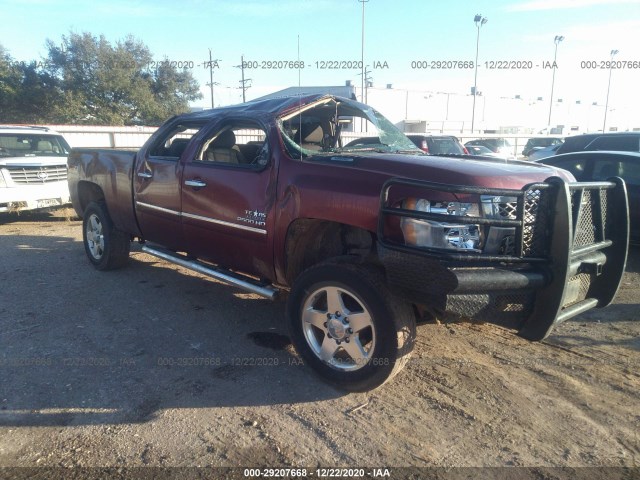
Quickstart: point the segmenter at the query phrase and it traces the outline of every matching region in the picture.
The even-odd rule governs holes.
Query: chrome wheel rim
[[[338,370],[345,371],[353,371],[361,369],[368,364],[375,349],[376,341],[375,331],[371,314],[362,300],[352,292],[345,289],[333,286],[326,286],[315,290],[307,299],[303,306],[301,318],[303,332],[307,343],[316,357],[326,364]]]
[[[86,239],[87,245],[91,254],[94,259],[99,260],[101,259],[104,253],[104,244],[103,225],[99,218],[96,214],[92,214],[89,218],[86,225]]]

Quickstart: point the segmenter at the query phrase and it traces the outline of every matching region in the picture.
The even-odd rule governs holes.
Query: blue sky
[[[383,87],[389,83],[398,88],[468,94],[473,82],[473,69],[411,69],[412,60],[471,61],[475,59],[476,31],[473,19],[476,12],[486,16],[489,22],[481,28],[478,87],[485,95],[531,98],[549,97],[552,71],[541,67],[544,62],[553,60],[555,34],[566,38],[559,46],[554,97],[575,101],[605,103],[609,70],[581,68],[581,61],[608,61],[611,49],[620,50],[615,59],[640,62],[640,0],[521,0],[428,2],[423,0],[370,0],[366,4],[365,63],[386,62],[389,68],[372,70],[375,87]],[[103,34],[112,42],[131,33],[148,45],[157,60],[194,61],[193,75],[200,81],[205,98],[193,105],[209,105],[208,73],[202,65],[211,47],[220,67],[214,73],[216,105],[241,102],[239,68],[240,56],[259,62],[273,60],[296,60],[298,35],[300,39],[300,57],[307,65],[300,75],[302,85],[343,85],[347,78],[360,86],[359,70],[321,70],[314,63],[329,60],[359,61],[361,53],[361,4],[356,0],[208,0],[157,1],[145,0],[121,0],[88,2],[84,0],[0,0],[3,17],[0,42],[17,61],[44,57],[46,38],[57,42],[70,31]],[[253,86],[246,92],[249,99],[298,83],[298,72],[294,70],[257,70],[245,71]],[[640,105],[640,66],[613,71],[610,104]],[[535,67],[527,70],[486,69],[484,62],[500,60],[531,61]]]

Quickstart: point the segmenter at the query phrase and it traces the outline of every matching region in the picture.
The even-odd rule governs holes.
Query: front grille
[[[577,203],[580,203],[580,212],[577,223],[575,226],[575,233],[574,246],[579,247],[586,246],[595,243],[596,239],[596,226],[594,223],[595,214],[594,209],[595,205],[592,199],[592,192],[588,190],[582,191],[574,191],[572,197],[572,207],[575,209]]]
[[[5,167],[9,172],[11,178],[15,184],[23,185],[28,184],[32,185],[48,183],[67,180],[67,167],[63,165],[59,165],[57,166],[46,166],[42,167],[36,166],[19,167],[13,166]]]
[[[544,256],[548,253],[549,237],[548,233],[549,229],[550,214],[549,191],[545,190],[534,189],[525,191],[524,199],[523,244],[522,255],[526,257],[540,257]]]
[[[517,218],[517,202],[501,202],[497,204],[498,215],[500,218],[515,219]]]
[[[534,305],[535,295],[533,291],[506,291],[504,292],[494,292],[478,294],[455,294],[447,296],[446,305],[446,312],[465,318],[471,318],[477,321],[489,322],[512,328],[516,328],[532,310]]]
[[[563,301],[563,307],[569,306],[575,304],[588,298],[588,294],[592,283],[595,279],[594,275],[587,273],[579,273],[576,275],[572,276],[567,280],[566,291]]]
[[[608,203],[607,198],[608,200],[609,190],[600,190],[600,206],[602,214],[602,222],[605,227],[605,231],[608,232],[610,231],[609,218],[611,218],[607,215]]]

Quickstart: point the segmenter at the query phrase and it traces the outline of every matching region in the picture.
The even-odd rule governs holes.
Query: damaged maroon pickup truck
[[[68,160],[70,190],[75,211],[83,218],[84,245],[89,260],[99,271],[125,266],[133,239],[143,243],[142,251],[270,299],[288,291],[286,316],[292,342],[303,359],[324,379],[346,390],[361,391],[381,386],[404,366],[413,348],[418,320],[447,316],[492,322],[511,329],[533,341],[547,337],[554,325],[594,307],[604,307],[613,300],[625,268],[628,240],[628,209],[625,183],[616,177],[604,182],[576,183],[568,172],[544,165],[461,156],[426,156],[380,113],[366,105],[340,97],[313,95],[266,100],[172,117],[137,152],[73,149]]]

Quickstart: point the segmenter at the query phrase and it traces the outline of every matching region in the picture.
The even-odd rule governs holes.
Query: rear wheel
[[[83,240],[87,256],[96,269],[101,270],[109,270],[122,267],[127,263],[130,250],[130,236],[114,227],[103,203],[90,202],[85,211],[83,217]]]
[[[313,267],[302,273],[295,283],[289,297],[287,315],[292,340],[297,350],[306,362],[325,380],[341,388],[351,391],[364,391],[374,389],[394,377],[405,365],[413,348],[416,333],[415,316],[412,308],[391,295],[384,283],[382,275],[373,267],[338,261],[333,261]]]

